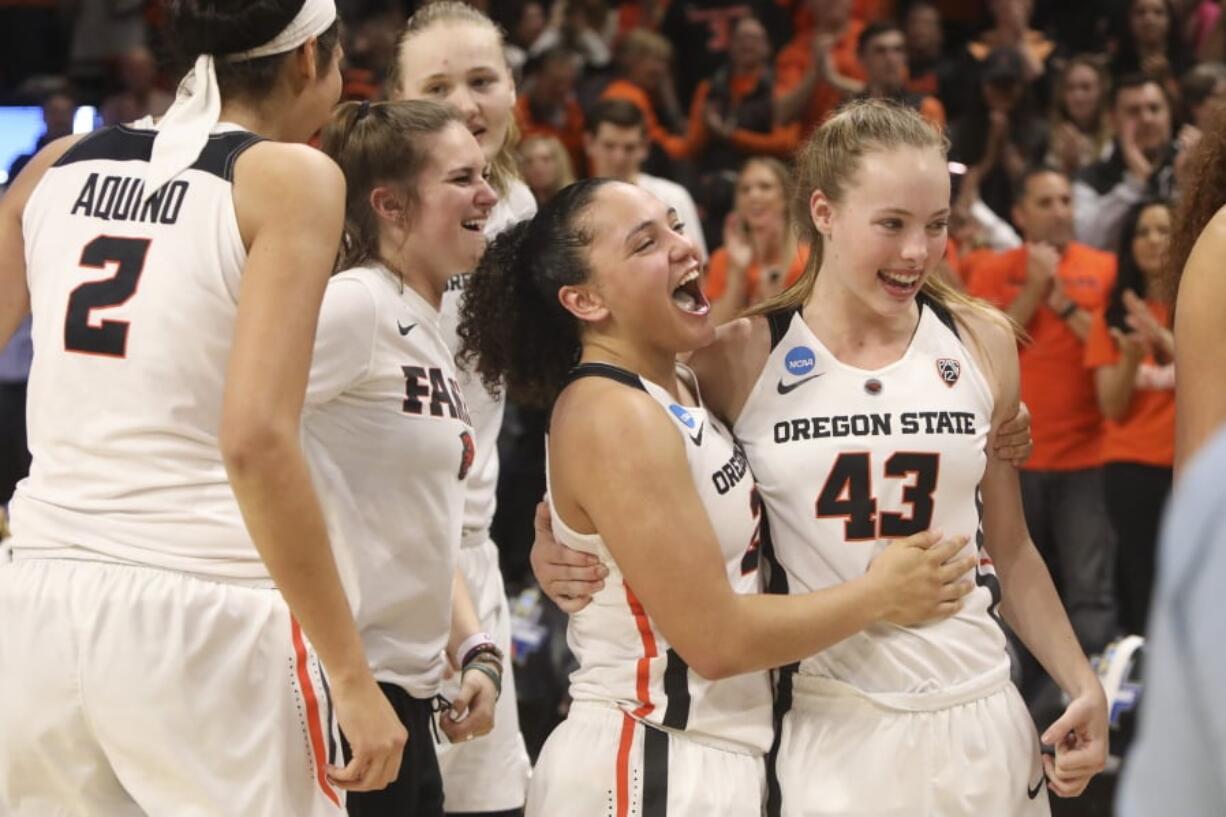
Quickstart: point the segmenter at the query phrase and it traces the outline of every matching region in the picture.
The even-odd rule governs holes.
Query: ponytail
[[[585,283],[591,273],[585,250],[594,238],[582,220],[598,189],[610,180],[592,178],[565,187],[544,205],[533,219],[516,224],[495,238],[467,283],[458,330],[461,346],[458,358],[477,372],[490,394],[499,394],[504,384],[511,399],[523,405],[547,409],[563,387],[567,374],[577,361],[581,350],[580,323],[557,299],[560,288]]]

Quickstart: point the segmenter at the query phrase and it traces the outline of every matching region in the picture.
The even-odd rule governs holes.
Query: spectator
[[[703,289],[712,304],[712,319],[717,325],[737,317],[744,309],[781,292],[802,275],[810,253],[809,246],[798,241],[789,216],[791,196],[791,174],[787,166],[775,158],[750,158],[738,177],[734,212],[727,217],[724,226],[723,246],[712,254]]]
[[[908,87],[912,92],[944,98],[946,91],[954,88],[958,67],[956,62],[944,53],[944,34],[940,12],[934,3],[920,0],[909,5],[904,22],[909,74]]]
[[[584,117],[576,95],[579,66],[578,56],[560,46],[549,50],[532,59],[527,67],[523,91],[516,101],[516,117],[523,136],[549,135],[559,140],[570,153],[573,168],[582,168],[584,160],[583,149]]]
[[[342,66],[342,100],[377,101],[385,98],[384,85],[396,57],[397,34],[404,20],[399,11],[382,3],[374,2],[346,17],[343,30],[345,59]]]
[[[858,96],[891,99],[916,110],[927,120],[943,131],[946,124],[945,108],[935,97],[910,91],[907,86],[906,42],[903,29],[892,21],[877,21],[866,26],[859,37],[857,54],[866,74],[865,90]]]
[[[1022,79],[1027,85],[1039,83],[1047,73],[1046,64],[1056,53],[1056,44],[1030,25],[1034,5],[1033,0],[990,0],[989,4],[995,25],[969,44],[967,49],[970,56],[977,65],[983,63],[992,51],[999,48],[1012,48],[1022,57]],[[1042,99],[1047,98],[1040,84],[1034,88]]]
[[[951,144],[950,159],[968,166],[967,176],[963,183],[963,194],[973,199],[977,196],[1003,219],[1011,218],[1017,181],[1027,166],[1041,157],[1046,139],[1046,124],[1036,115],[1024,81],[1024,60],[1015,49],[1003,47],[992,51],[984,61],[980,77],[980,90],[974,105],[955,122],[950,133]]]
[[[579,55],[585,68],[591,71],[600,71],[609,66],[612,58],[610,47],[616,28],[616,20],[602,0],[555,0],[548,24],[531,45],[528,57],[535,57],[547,50],[562,46]]]
[[[531,53],[535,53],[533,48],[540,36],[545,32],[547,21],[544,6],[537,0],[529,0],[512,6],[510,18],[502,21],[507,33],[505,53],[514,74],[519,79]]]
[[[1172,96],[1178,93],[1177,79],[1184,74],[1192,60],[1190,49],[1182,42],[1174,8],[1170,0],[1129,0],[1125,17],[1119,26],[1119,44],[1111,65],[1112,75],[1117,78],[1139,72],[1156,81]]]
[[[1226,64],[1215,62],[1198,64],[1190,69],[1183,77],[1180,83],[1180,98],[1185,112],[1184,121],[1204,132],[1213,107],[1226,102]]]
[[[1104,505],[1101,440],[1102,421],[1091,376],[1083,364],[1092,312],[1104,307],[1116,276],[1116,257],[1073,241],[1072,193],[1068,178],[1057,170],[1039,167],[1022,176],[1013,217],[1027,244],[977,264],[968,283],[969,292],[998,306],[1024,328],[1031,341],[1020,348],[1021,397],[1031,411],[1034,451],[1020,473],[1026,522],[1033,539],[1053,573],[1075,631],[1087,655],[1100,651],[1115,633],[1112,539]],[[1037,716],[1054,703],[1047,697],[1054,689],[1028,668],[1023,682]]]
[[[684,187],[671,181],[644,173],[640,170],[648,148],[647,126],[641,110],[630,102],[620,99],[606,99],[597,104],[588,114],[586,122],[585,147],[592,176],[612,178],[640,186],[675,210],[687,234],[694,242],[704,262],[708,255],[698,212],[693,200]]]
[[[862,92],[866,75],[857,55],[858,41],[864,24],[851,16],[851,0],[808,0],[808,8],[814,20],[814,28],[798,30],[791,42],[779,53],[776,63],[776,119],[783,123],[800,122],[803,139],[847,96]]]
[[[663,152],[668,159],[676,160],[689,157],[693,151],[693,138],[688,135],[678,135],[672,131],[681,121],[676,94],[672,84],[670,66],[673,50],[669,41],[659,34],[643,30],[636,30],[627,35],[619,46],[617,60],[619,77],[607,86],[601,96],[601,100],[624,100],[634,105],[641,112],[651,144]]]
[[[1049,126],[1048,154],[1044,162],[1061,169],[1074,179],[1081,170],[1107,155],[1112,142],[1112,134],[1107,107],[1109,80],[1097,57],[1086,55],[1072,57],[1065,65],[1057,79]]]
[[[15,179],[31,158],[46,145],[59,138],[72,134],[76,105],[75,98],[65,91],[57,91],[49,95],[42,104],[42,113],[44,124],[44,133],[37,139],[33,152],[16,157],[11,164],[8,177],[10,181]]]
[[[1167,201],[1144,202],[1131,210],[1124,223],[1118,255],[1119,273],[1105,309],[1096,311],[1086,346],[1086,366],[1093,370],[1099,406],[1106,420],[1103,436],[1103,474],[1107,511],[1117,540],[1116,581],[1120,623],[1124,633],[1147,633],[1148,612],[1155,570],[1155,555],[1160,517],[1171,486],[1174,445],[1175,404],[1174,339],[1169,327],[1169,309],[1161,297],[1165,257],[1170,243],[1171,211]]]
[[[146,116],[161,117],[173,101],[173,96],[168,92],[156,86],[157,66],[152,50],[142,45],[128,51],[119,57],[118,68],[122,90],[106,99],[102,107],[103,125],[110,125],[135,121]]]
[[[1077,240],[1094,247],[1107,250],[1118,245],[1120,226],[1128,210],[1146,197],[1173,199],[1175,183],[1173,161],[1177,148],[1172,139],[1171,106],[1161,85],[1143,74],[1132,74],[1119,79],[1111,91],[1111,116],[1116,139],[1109,155],[1083,170],[1074,185],[1076,230]]]
[[[567,150],[555,136],[539,134],[526,137],[520,144],[518,150],[521,175],[536,199],[539,208],[560,190],[576,180]]]
[[[701,166],[706,171],[735,170],[748,158],[755,155],[789,157],[798,144],[797,127],[777,125],[773,119],[771,92],[773,85],[772,72],[769,65],[770,46],[765,27],[754,17],[743,17],[736,24],[729,53],[729,64],[715,72],[712,77],[699,83],[691,104],[688,133],[695,134],[694,152],[701,152]]]
[[[685,57],[676,67],[676,88],[681,99],[690,100],[700,81],[709,77],[726,63],[734,27],[741,18],[752,16],[761,21],[769,33],[773,43],[780,43],[790,30],[786,16],[776,0],[669,0],[667,11],[658,29]]]

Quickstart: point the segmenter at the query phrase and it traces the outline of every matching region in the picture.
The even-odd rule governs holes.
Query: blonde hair
[[[533,145],[541,144],[547,147],[558,168],[558,176],[551,194],[575,182],[575,176],[570,156],[565,147],[555,135],[538,133],[527,137],[520,143],[518,150],[518,156],[522,159]]]
[[[836,205],[843,201],[848,188],[852,185],[866,155],[905,147],[936,150],[945,156],[949,148],[948,138],[912,108],[885,99],[868,99],[850,102],[821,125],[797,154],[793,206],[793,220],[801,240],[811,245],[811,253],[804,273],[790,288],[746,311],[746,316],[800,308],[811,296],[823,260],[823,237],[814,223],[809,210],[812,192],[820,190],[831,203]],[[935,275],[927,275],[921,290],[943,307],[962,306],[995,313],[986,303],[962,293]]]
[[[465,3],[454,0],[444,0],[424,6],[409,17],[399,39],[389,81],[393,93],[399,96],[404,92],[404,78],[401,67],[407,45],[412,38],[438,25],[453,24],[464,24],[482,27],[495,34],[501,46],[505,46],[505,32],[494,21],[477,9]],[[491,184],[500,197],[507,195],[512,181],[519,179],[517,158],[515,148],[519,141],[520,135],[514,111],[510,111],[507,132],[503,144],[491,162]],[[507,82],[514,83],[513,74],[503,55]]]

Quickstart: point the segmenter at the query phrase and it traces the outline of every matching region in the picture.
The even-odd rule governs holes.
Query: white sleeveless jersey
[[[505,407],[504,395],[494,398],[488,393],[475,372],[461,368],[460,375],[461,388],[470,410],[476,434],[477,456],[468,484],[468,494],[465,502],[463,543],[467,547],[482,545],[487,539],[496,509],[496,492],[499,469],[497,440],[502,424]],[[508,191],[492,209],[484,230],[487,240],[492,242],[498,234],[518,222],[533,217],[537,210],[534,196],[522,181],[513,180]],[[465,273],[452,278],[443,297],[441,326],[452,354],[459,352],[458,323],[463,293],[471,273]]]
[[[23,211],[23,231],[33,322],[34,359],[29,381],[28,432],[33,461],[29,477],[20,484],[11,508],[15,553],[131,562],[225,578],[267,580],[268,574],[248,535],[226,475],[218,445],[225,374],[231,349],[241,274],[246,257],[232,202],[233,169],[240,154],[260,138],[229,126],[218,127],[195,163],[142,205],[143,184],[155,131],[116,125],[87,135],[46,171]]]
[[[598,556],[609,571],[604,588],[593,596],[592,603],[569,619],[568,642],[579,666],[571,675],[570,694],[575,701],[595,701],[613,704],[636,719],[735,750],[764,754],[771,742],[771,692],[767,673],[755,672],[712,682],[695,674],[669,644],[624,580],[616,562],[598,534],[580,534],[568,528],[550,504],[554,535],[563,545]],[[605,376],[647,392],[667,412],[684,441],[691,474],[718,539],[731,586],[738,594],[759,592],[758,499],[743,451],[736,445],[727,429],[702,406],[682,407],[660,386],[619,368],[597,364],[578,367],[573,376]],[[679,365],[680,374],[698,394],[692,372]]]
[[[466,481],[476,455],[474,436],[452,357],[439,327],[439,312],[382,266],[375,265],[342,271],[331,280],[324,296],[303,419],[305,447],[324,502],[337,561],[375,678],[402,687],[421,700],[438,692],[450,626],[452,578],[459,546]]]
[[[746,449],[765,508],[763,547],[769,558],[771,591],[801,593],[829,587],[860,577],[887,540],[934,528],[970,538],[965,555],[978,553],[977,584],[959,613],[945,621],[907,628],[880,623],[800,663],[799,674],[833,678],[869,693],[921,693],[947,689],[1008,667],[1004,636],[996,615],[1001,588],[983,545],[979,491],[993,406],[992,393],[944,309],[922,296],[919,323],[908,350],[898,362],[872,372],[841,364],[812,333],[799,312],[770,314],[773,350],[733,430]]]

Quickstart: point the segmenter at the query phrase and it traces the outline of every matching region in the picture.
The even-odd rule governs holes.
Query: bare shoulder
[[[582,448],[594,455],[624,452],[627,446],[638,446],[644,442],[650,442],[661,429],[672,431],[657,402],[646,392],[604,377],[591,377],[578,380],[565,388],[554,405],[550,427],[552,436],[561,443],[580,442]]]
[[[321,151],[305,145],[266,141],[257,143],[241,154],[235,166],[234,189],[235,208],[244,242],[249,247],[266,224],[290,227],[304,222],[326,224],[342,219],[346,186],[343,173],[333,160]]]
[[[994,421],[1011,418],[1015,412],[1019,396],[1020,375],[1017,345],[1017,336],[1013,325],[1003,313],[986,303],[965,304],[955,303],[949,307],[958,324],[965,330],[962,334],[965,343],[987,379],[994,398]]]
[[[764,316],[754,316],[735,319],[717,328],[715,341],[695,353],[689,362],[699,380],[706,404],[721,417],[730,422],[734,422],[758,379],[770,352],[770,328]]]

